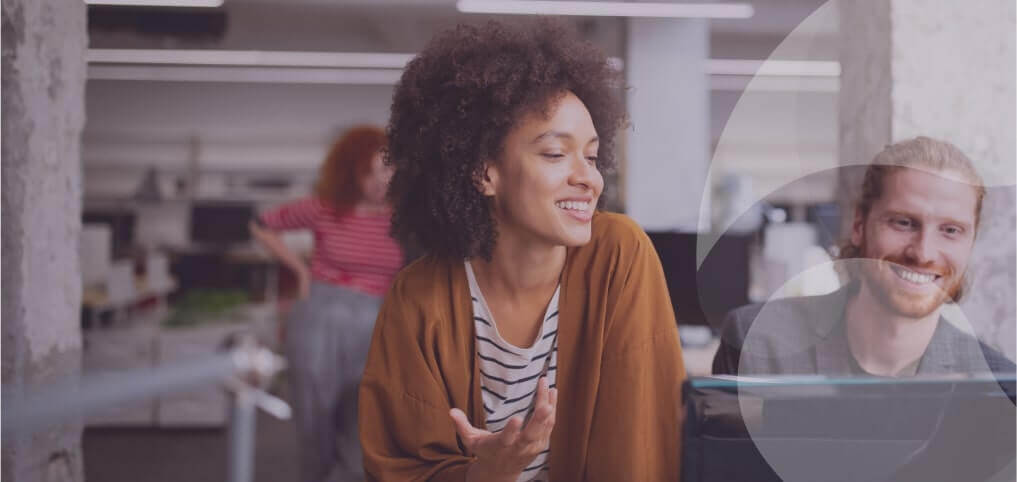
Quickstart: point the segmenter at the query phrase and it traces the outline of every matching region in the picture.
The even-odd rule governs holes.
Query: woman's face
[[[599,143],[592,119],[584,104],[571,91],[555,100],[546,118],[539,112],[527,115],[520,119],[506,137],[500,158],[488,164],[485,177],[481,182],[484,194],[493,197],[493,209],[501,240],[510,235],[524,240],[556,246],[575,246],[587,243],[591,236],[591,220],[603,187],[603,177],[596,167]]]
[[[392,168],[384,164],[381,152],[377,152],[372,158],[369,171],[360,179],[360,185],[363,196],[362,202],[371,205],[380,205],[386,203],[385,196],[388,185],[392,175]]]

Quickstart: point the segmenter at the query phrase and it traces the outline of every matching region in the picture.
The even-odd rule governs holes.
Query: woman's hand
[[[450,415],[456,426],[457,431],[469,454],[476,455],[477,461],[470,469],[466,480],[514,481],[539,453],[546,449],[554,426],[557,397],[557,389],[548,389],[548,379],[542,376],[538,383],[532,415],[524,427],[523,416],[513,416],[500,432],[494,433],[474,427],[470,424],[464,412],[458,409],[451,409]]]

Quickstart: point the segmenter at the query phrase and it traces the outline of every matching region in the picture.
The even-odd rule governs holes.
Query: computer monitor
[[[107,224],[111,229],[112,259],[122,259],[130,256],[131,247],[134,242],[135,235],[136,217],[135,213],[128,210],[120,209],[101,210],[93,209],[86,209],[82,215],[82,223],[87,224]]]
[[[819,376],[745,377],[693,377],[683,385],[685,420],[683,429],[682,482],[718,482],[802,480],[844,481],[983,481],[1008,470],[1012,476],[1015,457],[1014,373],[897,379],[873,377],[859,378],[831,378]]]
[[[250,241],[249,224],[255,213],[255,207],[249,203],[238,203],[211,202],[194,204],[191,212],[190,233],[192,242],[200,244],[218,246]]]
[[[709,325],[716,331],[720,330],[724,316],[730,310],[749,303],[748,295],[749,281],[749,254],[754,234],[727,234],[714,240],[701,265],[697,267],[697,254],[700,244],[707,245],[707,236],[695,233],[657,232],[652,231],[647,233],[660,259],[677,322],[684,325]]]
[[[806,221],[815,226],[819,244],[824,247],[829,247],[838,245],[842,240],[840,231],[841,225],[841,213],[840,206],[835,202],[815,204],[808,206],[806,210]]]

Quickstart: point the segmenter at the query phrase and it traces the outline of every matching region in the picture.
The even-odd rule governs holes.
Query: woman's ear
[[[494,163],[486,160],[475,178],[475,183],[479,191],[486,196],[493,196],[495,195],[498,178],[498,173]]]

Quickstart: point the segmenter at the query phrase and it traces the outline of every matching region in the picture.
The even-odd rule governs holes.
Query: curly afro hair
[[[498,158],[508,132],[522,116],[532,113],[547,115],[557,99],[569,90],[579,98],[589,111],[600,140],[597,167],[602,173],[614,167],[615,134],[627,121],[618,95],[623,85],[620,72],[610,65],[605,55],[558,22],[544,20],[526,27],[511,27],[492,21],[481,27],[461,25],[437,35],[420,54],[408,64],[394,93],[388,130],[387,161],[395,168],[387,196],[393,204],[392,235],[402,243],[436,256],[461,259],[479,256],[489,260],[497,237],[497,227],[490,210],[489,200],[478,190],[476,181],[482,175],[485,161]]]

